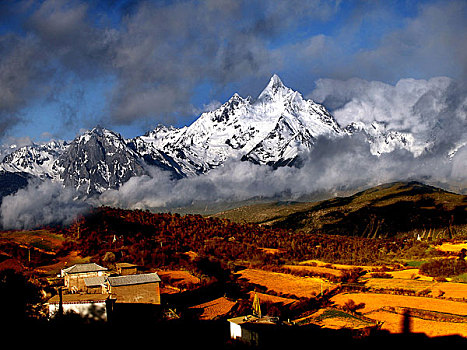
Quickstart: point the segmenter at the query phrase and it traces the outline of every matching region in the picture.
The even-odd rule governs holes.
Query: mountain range
[[[415,142],[414,135],[393,130],[388,130],[384,124],[374,122],[369,125],[359,122],[342,127],[324,106],[304,97],[298,92],[285,86],[277,75],[273,75],[266,87],[255,100],[250,97],[244,98],[236,93],[226,102],[216,109],[202,114],[191,125],[179,128],[161,125],[143,135],[128,139],[113,131],[98,126],[69,141],[58,141],[21,147],[7,154],[0,163],[1,177],[16,174],[22,179],[40,178],[58,181],[67,187],[71,187],[88,196],[102,193],[108,189],[117,189],[132,177],[150,174],[151,168],[167,171],[175,179],[200,175],[221,166],[230,160],[246,161],[270,167],[300,166],[300,157],[312,150],[318,138],[336,139],[357,134],[362,135],[368,143],[372,154],[379,155],[401,149],[411,152],[415,157],[423,153],[428,145]],[[24,181],[18,181],[18,187],[24,186]]]

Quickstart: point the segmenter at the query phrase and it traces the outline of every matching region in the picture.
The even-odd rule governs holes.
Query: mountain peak
[[[281,84],[283,87],[283,84],[280,78],[277,74],[274,73],[270,80],[270,83],[277,84]]]
[[[273,76],[271,77],[269,82],[266,88],[267,89],[277,92],[279,89],[286,88],[279,76],[277,74],[273,74]]]
[[[273,75],[270,79],[268,84],[258,97],[259,100],[266,98],[271,98],[279,94],[282,96],[283,92],[288,92],[290,89],[284,85],[282,81],[277,74],[273,74]]]

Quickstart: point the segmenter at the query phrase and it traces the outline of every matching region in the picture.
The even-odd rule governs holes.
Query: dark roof
[[[65,272],[69,274],[78,273],[97,272],[102,271],[107,271],[108,269],[94,263],[86,263],[84,264],[76,264],[68,268],[61,270]]]
[[[128,275],[122,276],[108,277],[109,284],[112,286],[118,286],[131,285],[149,283],[161,282],[161,280],[157,274],[158,273],[145,273],[147,274],[142,274]]]

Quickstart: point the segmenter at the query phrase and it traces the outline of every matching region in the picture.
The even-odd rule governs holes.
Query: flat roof
[[[228,320],[229,322],[240,325],[245,324],[267,324],[272,325],[276,324],[275,319],[277,319],[276,317],[264,316],[260,318],[254,315],[245,315],[247,316],[242,316],[229,319]]]
[[[237,324],[244,324],[246,323],[258,321],[259,319],[258,317],[251,315],[247,315],[245,316],[241,316],[229,319],[228,320],[229,322]]]

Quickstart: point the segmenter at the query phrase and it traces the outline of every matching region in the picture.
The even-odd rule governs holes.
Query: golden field
[[[246,269],[238,272],[238,276],[247,280],[251,283],[260,285],[267,288],[268,291],[273,291],[285,295],[294,295],[299,298],[302,297],[313,297],[317,295],[321,292],[335,287],[335,285],[320,278],[314,277],[299,277],[288,274],[266,271],[258,269]]]
[[[460,252],[463,249],[467,249],[467,242],[457,243],[445,242],[440,245],[435,246],[435,249],[446,252],[450,252],[455,254]]]
[[[403,314],[399,313],[391,312],[387,310],[388,307],[399,308],[410,308],[457,315],[467,316],[467,303],[435,298],[371,293],[344,293],[334,296],[331,300],[337,305],[343,305],[350,299],[357,303],[364,303],[365,307],[360,312],[364,315],[377,321],[383,322],[382,328],[394,333],[398,333],[402,331]],[[411,330],[416,333],[421,332],[425,333],[429,336],[436,336],[458,334],[467,338],[467,323],[442,322],[422,319],[417,317],[412,317],[411,322],[412,326]]]
[[[369,289],[367,292],[342,292],[330,298],[335,308],[341,308],[351,299],[357,304],[364,303],[364,307],[356,311],[363,316],[382,324],[382,329],[394,333],[402,332],[403,310],[409,308],[417,312],[411,318],[411,331],[417,333],[424,333],[431,337],[437,336],[456,335],[467,337],[467,283],[440,282],[431,277],[422,275],[417,268],[406,268],[396,265],[383,270],[391,278],[376,278],[371,276],[374,271],[381,271],[382,266],[367,266],[363,269],[367,272],[359,279],[359,284]],[[292,297],[313,297],[326,290],[335,290],[339,285],[317,277],[300,277],[293,274],[295,272],[305,272],[318,275],[329,274],[336,276],[341,276],[343,272],[357,266],[330,264],[314,260],[290,265],[281,266],[291,271],[291,274],[267,271],[250,268],[238,272],[238,277],[246,279],[251,283],[260,285],[267,289],[266,293],[273,292]],[[357,329],[364,326],[360,320],[356,319],[350,322],[348,318],[342,319],[334,317],[321,322],[321,326],[331,328],[348,327]],[[325,310],[320,310],[314,316],[318,315]],[[457,248],[452,245],[450,249]]]
[[[318,266],[312,266],[300,264],[301,265],[283,265],[284,268],[289,269],[292,271],[297,272],[305,272],[311,274],[322,275],[326,274],[333,275],[339,277],[343,276],[343,271],[338,269],[326,267]]]

